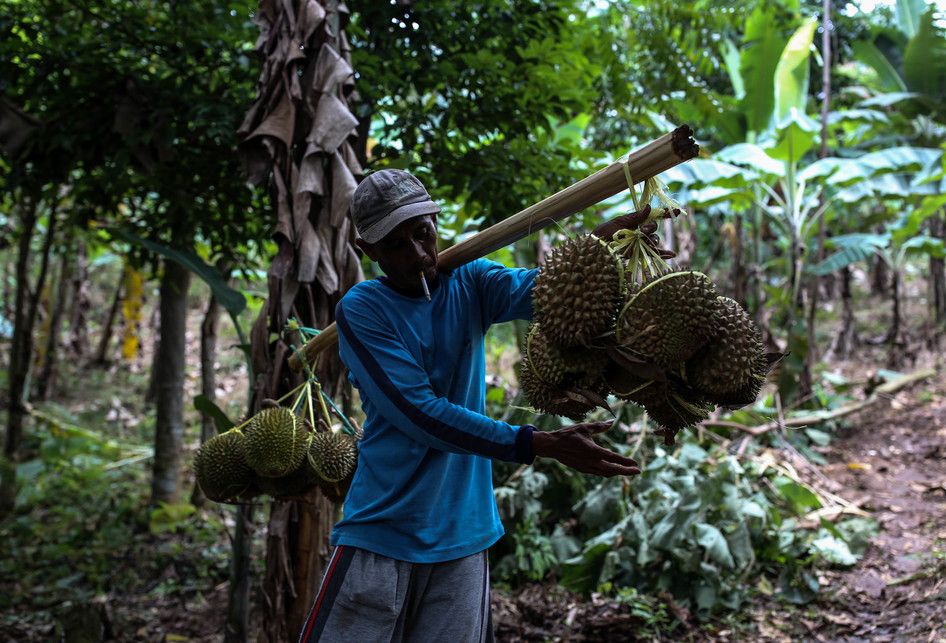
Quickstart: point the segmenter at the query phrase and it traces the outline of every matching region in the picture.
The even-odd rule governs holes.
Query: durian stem
[[[322,394],[322,388],[320,383],[316,381],[315,384],[317,391],[323,418],[328,426],[331,427],[332,423],[331,419],[331,415],[329,413]]]
[[[324,401],[328,403],[337,416],[341,419],[343,427],[350,436],[356,436],[359,432],[359,428],[350,420],[352,419],[346,417],[331,398],[324,391],[320,391],[320,394]]]
[[[300,410],[305,399],[305,395],[308,382],[307,380],[300,388],[301,388],[296,398],[290,407],[293,413],[300,414]]]
[[[647,387],[653,384],[655,380],[650,380],[626,392],[616,391],[615,389],[614,394],[619,397],[626,397],[632,394],[642,390]]]
[[[298,392],[305,386],[306,382],[303,382],[296,387],[291,390],[281,397],[275,400],[275,403],[279,404],[281,402],[285,400]]]
[[[309,419],[309,421],[313,431],[315,431],[317,426],[314,415],[314,405],[311,392],[311,381],[307,381],[306,391],[307,399],[307,408]]]

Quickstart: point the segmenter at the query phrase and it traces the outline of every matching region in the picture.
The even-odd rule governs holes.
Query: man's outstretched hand
[[[593,436],[609,429],[613,421],[576,424],[556,431],[533,433],[533,449],[535,456],[553,458],[566,465],[581,472],[607,477],[618,475],[636,475],[640,473],[640,469],[634,460],[602,447],[593,441]]]

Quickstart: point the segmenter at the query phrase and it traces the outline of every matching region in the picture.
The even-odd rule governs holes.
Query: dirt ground
[[[671,634],[655,634],[625,606],[606,600],[583,601],[554,587],[530,587],[510,596],[494,593],[494,616],[498,641],[599,641],[660,640],[741,641],[946,642],[946,393],[946,378],[941,373],[936,380],[900,393],[848,418],[845,428],[823,452],[829,464],[822,467],[809,466],[807,473],[819,486],[870,512],[880,528],[861,560],[849,570],[823,572],[820,578],[824,590],[816,603],[799,609],[761,596],[743,610],[744,618],[702,625],[670,602],[668,611],[686,622]]]

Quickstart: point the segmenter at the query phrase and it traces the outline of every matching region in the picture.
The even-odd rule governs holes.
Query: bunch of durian
[[[197,481],[207,498],[219,502],[245,502],[261,494],[282,498],[302,496],[317,485],[339,483],[353,474],[357,464],[358,451],[356,438],[340,430],[313,431],[311,423],[303,419],[291,409],[279,406],[271,406],[260,411],[238,427],[213,437],[201,446],[195,458],[195,469]],[[327,428],[326,422],[319,421],[320,427]]]
[[[652,232],[657,228],[649,221],[635,230],[623,230],[608,242],[589,234],[571,239],[551,251],[536,280],[533,293],[534,321],[525,341],[518,373],[524,395],[536,410],[579,420],[598,405],[606,408],[609,393],[642,406],[660,427],[659,432],[670,445],[678,431],[708,418],[717,406],[737,408],[755,401],[777,356],[765,352],[760,331],[737,302],[719,295],[709,277],[699,272],[670,270]]]

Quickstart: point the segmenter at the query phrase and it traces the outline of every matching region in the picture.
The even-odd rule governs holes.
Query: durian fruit
[[[253,496],[254,490],[254,472],[245,459],[244,453],[245,439],[244,435],[237,431],[229,431],[210,438],[204,443],[197,452],[194,465],[197,481],[204,494],[208,499],[218,502],[228,502]]]
[[[584,235],[567,241],[551,250],[536,280],[533,293],[535,316],[550,339],[561,346],[588,345],[599,335],[612,330],[617,310],[622,299],[623,281],[623,265],[621,260],[603,241],[592,235]]]
[[[721,310],[716,319],[717,337],[686,363],[686,378],[688,383],[715,403],[726,406],[742,405],[752,403],[758,395],[769,368],[760,332],[744,309],[734,300],[719,296]]]
[[[356,441],[353,437],[341,432],[317,432],[313,436],[308,453],[313,469],[321,479],[327,482],[338,482],[349,476],[356,469],[358,453]]]
[[[650,416],[662,429],[657,432],[663,436],[666,444],[670,445],[674,444],[674,436],[682,429],[706,420],[714,406],[691,393],[680,390],[671,382],[653,382],[649,385],[640,388],[626,398],[645,408]]]
[[[570,395],[566,389],[548,383],[541,379],[530,367],[526,359],[519,364],[518,378],[521,389],[532,407],[541,412],[567,417],[576,421],[583,419],[596,405],[589,400],[585,400],[579,395],[574,393]]]
[[[299,467],[309,446],[311,435],[303,424],[291,410],[283,407],[276,407],[262,410],[253,417],[244,431],[245,436],[244,449],[246,461],[260,477],[278,478],[287,475]]]
[[[550,385],[556,385],[561,382],[565,374],[566,363],[561,349],[550,341],[540,324],[532,324],[526,337],[524,350],[522,351],[523,357],[529,367],[538,378]]]
[[[711,280],[701,273],[687,271],[669,273],[649,283],[629,297],[618,321],[616,339],[621,344],[662,368],[676,372],[685,361],[691,357],[708,341],[717,334],[716,323],[723,308]]]
[[[277,478],[270,478],[260,477],[257,482],[261,491],[275,498],[281,498],[303,496],[319,483],[320,479],[311,462],[310,458],[307,453],[299,467],[287,475]]]

